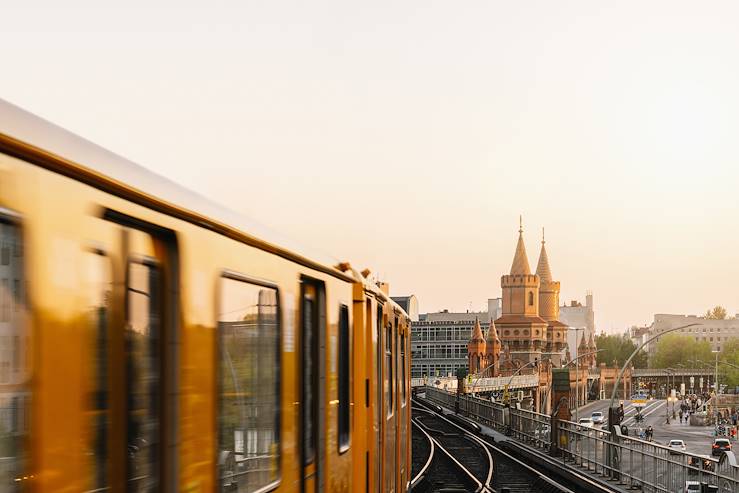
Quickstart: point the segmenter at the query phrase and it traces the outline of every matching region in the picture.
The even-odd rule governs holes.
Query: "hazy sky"
[[[739,198],[739,4],[735,2],[553,2],[433,1],[302,2],[120,2],[117,6],[98,1],[0,2],[0,96],[306,243],[381,274],[396,295],[416,293],[422,311],[481,309],[487,298],[500,296],[500,276],[509,271],[522,213],[530,264],[535,268],[543,225],[554,279],[561,281],[563,302],[594,291],[597,327],[607,329],[650,322],[654,313],[701,313],[716,303],[739,312]]]

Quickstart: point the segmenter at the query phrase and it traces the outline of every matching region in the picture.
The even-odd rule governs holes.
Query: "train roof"
[[[349,281],[362,282],[366,289],[371,289],[384,298],[390,299],[353,269],[345,273],[338,269],[339,259],[318,250],[307,246],[275,231],[259,222],[231,210],[148,169],[20,108],[0,98],[0,151],[43,165],[49,159],[79,172],[73,175],[78,178],[79,173],[108,180],[110,187],[138,191],[144,202],[148,201],[185,214],[184,220],[218,231],[231,230],[251,240],[250,244],[265,248],[284,257]]]

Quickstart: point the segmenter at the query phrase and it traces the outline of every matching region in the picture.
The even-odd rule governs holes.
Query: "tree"
[[[707,319],[723,320],[727,318],[727,310],[723,307],[718,305],[711,309],[707,310],[705,317]]]
[[[596,337],[596,345],[599,350],[604,350],[597,354],[597,364],[605,363],[610,366],[622,367],[625,362],[637,347],[627,335],[610,335],[602,334]],[[647,368],[647,355],[644,351],[639,351],[632,361],[634,368]]]
[[[739,366],[739,338],[732,338],[722,344],[722,349],[719,355],[719,361],[730,363],[733,365]],[[723,382],[720,378],[719,383],[723,384],[724,383],[730,388],[736,387],[739,383],[739,369],[725,364],[723,365],[719,364],[719,370],[724,376],[724,380]]]
[[[653,368],[663,368],[674,367],[678,364],[685,365],[691,365],[690,360],[700,360],[704,362],[710,362],[713,358],[709,342],[705,341],[697,341],[692,337],[673,333],[669,333],[659,338],[656,342],[656,350],[650,365]]]

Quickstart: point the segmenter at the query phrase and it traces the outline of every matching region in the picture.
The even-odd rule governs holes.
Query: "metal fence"
[[[739,466],[733,453],[725,453],[718,459],[708,456],[687,453],[654,443],[623,435],[617,429],[614,437],[610,432],[564,420],[553,422],[551,416],[521,409],[507,407],[502,404],[468,396],[459,396],[459,408],[461,413],[481,423],[558,457],[564,465],[575,466],[593,474],[613,480],[629,488],[649,493],[672,493],[685,491],[689,480],[715,486],[720,493],[739,493]],[[450,409],[454,409],[458,395],[440,389],[426,388],[426,398]]]

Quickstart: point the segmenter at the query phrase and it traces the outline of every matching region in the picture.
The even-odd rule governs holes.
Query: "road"
[[[626,425],[632,435],[639,430],[651,425],[654,431],[654,440],[661,444],[665,444],[672,439],[681,439],[685,441],[688,453],[692,453],[710,455],[713,438],[713,427],[705,427],[691,426],[686,423],[679,423],[679,419],[673,420],[670,413],[670,425],[666,424],[666,400],[649,400],[641,412],[645,419],[639,425],[635,421],[636,409],[631,401],[624,401],[624,419],[622,423]],[[607,419],[610,400],[599,400],[582,407],[578,411],[579,417],[589,417],[593,411],[601,411]],[[672,409],[672,404],[670,404],[670,412]]]

